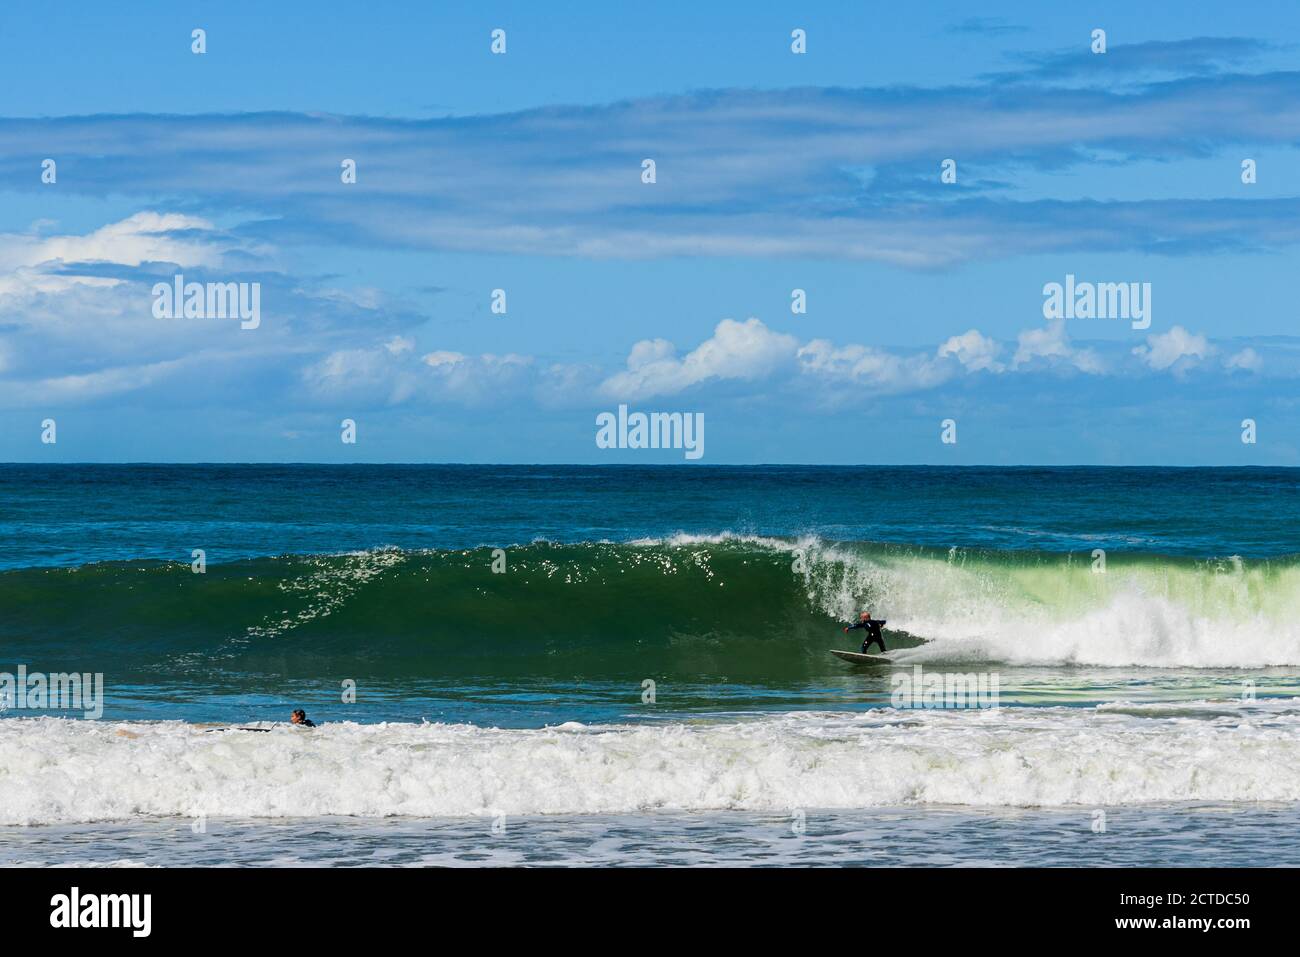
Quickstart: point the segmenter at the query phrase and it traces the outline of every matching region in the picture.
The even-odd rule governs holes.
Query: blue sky
[[[999,5],[820,3],[811,15],[797,4],[380,4],[333,14],[314,4],[141,3],[120,11],[89,2],[6,10],[0,37],[0,461],[684,461],[680,451],[597,449],[595,414],[617,408],[705,413],[707,462],[1300,464],[1300,339],[1295,335],[1300,156],[1300,13],[1290,4],[1236,4],[1229,14],[1177,4]],[[260,283],[261,324],[154,317],[152,288],[180,273],[189,281]],[[1043,286],[1072,274],[1082,281],[1151,284],[1151,327],[1120,320],[1043,318]],[[341,419],[358,422],[356,445],[339,442]],[[1258,443],[1240,442],[1242,419],[1257,420]],[[792,29],[807,31],[807,54],[790,52]],[[957,420],[957,444],[940,442],[942,420]],[[357,183],[340,182],[341,160],[356,160]],[[191,53],[192,29],[206,30],[207,53]],[[506,55],[489,50],[494,28],[506,30]],[[57,421],[57,444],[40,442],[44,419]],[[791,313],[793,289],[806,290],[807,313]],[[506,314],[491,312],[492,290],[506,290]],[[1256,161],[1258,182],[1242,183],[1242,160]],[[56,160],[57,182],[42,183],[42,160]],[[1106,53],[1089,50],[1095,28],[1106,30]],[[656,183],[641,182],[643,159],[655,159]],[[941,163],[952,158],[958,181],[940,182]]]

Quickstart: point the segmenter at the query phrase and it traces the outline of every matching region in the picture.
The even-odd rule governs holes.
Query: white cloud
[[[236,240],[207,220],[185,214],[144,211],[82,234],[0,233],[0,312],[5,328],[4,373],[11,384],[21,383],[22,402],[91,400],[168,384],[231,382],[252,371],[259,361],[280,363],[333,349],[343,354],[324,360],[315,372],[321,382],[346,374],[365,375],[365,350],[346,351],[363,322],[369,330],[399,325],[403,314],[386,307],[370,292],[313,291],[272,268],[276,251]],[[192,279],[209,275],[232,281],[254,262],[263,287],[264,321],[255,333],[242,330],[237,323],[218,320],[163,320],[153,314],[152,288],[161,275],[147,263],[172,262]],[[393,335],[384,348],[397,356],[414,349],[414,340]]]
[[[494,405],[530,387],[533,380],[533,357],[515,354],[497,355],[489,353],[473,356],[452,352],[434,352],[425,355],[421,361],[427,370],[427,381],[421,385],[436,399],[453,401],[467,405]]]
[[[602,385],[601,391],[612,398],[632,400],[656,395],[671,394],[710,380],[754,380],[768,376],[782,366],[793,363],[798,347],[796,337],[772,331],[755,317],[742,322],[726,318],[717,324],[712,336],[682,358],[678,358],[673,344],[661,339],[640,341],[633,346],[627,361],[627,370],[610,376]]]
[[[1100,343],[1114,370],[1092,349],[1073,345],[1062,321],[1020,332],[1009,360],[1007,344],[973,329],[945,338],[936,348],[894,349],[863,343],[808,340],[770,328],[757,318],[721,320],[707,337],[684,353],[664,337],[632,343],[623,369],[547,362],[537,356],[422,349],[412,330],[427,317],[392,306],[379,289],[310,289],[310,283],[272,271],[258,274],[277,291],[273,314],[255,334],[242,332],[237,324],[160,320],[153,318],[149,292],[157,272],[137,266],[165,259],[196,271],[220,263],[234,276],[255,247],[238,244],[207,220],[183,214],[143,212],[81,235],[0,234],[0,310],[6,323],[0,349],[3,403],[93,400],[150,388],[160,396],[195,382],[213,383],[203,402],[215,398],[217,390],[262,386],[288,366],[298,378],[268,386],[297,386],[311,400],[334,403],[341,398],[374,406],[441,401],[468,406],[530,401],[551,409],[589,404],[594,399],[636,400],[721,383],[744,383],[745,395],[835,393],[838,401],[859,401],[859,396],[923,391],[976,373],[1000,377],[1077,370],[1090,374],[1182,370],[1217,353],[1212,342],[1179,326],[1148,338],[1121,367],[1114,359],[1126,346]],[[1223,360],[1223,368],[1255,372],[1265,364],[1258,351],[1244,347]],[[1284,350],[1262,345],[1271,375],[1288,366]]]
[[[953,368],[950,363],[937,361],[926,355],[901,356],[860,344],[837,346],[827,340],[815,338],[799,350],[800,366],[805,373],[826,380],[836,389],[846,381],[869,386],[873,393],[894,393],[929,388],[942,383],[951,377]]]
[[[1175,371],[1180,371],[1215,352],[1205,336],[1191,333],[1182,326],[1176,325],[1167,332],[1147,336],[1147,345],[1139,346],[1131,350],[1150,368],[1160,371],[1176,366]]]
[[[312,394],[324,401],[346,400],[379,405],[396,405],[412,400],[447,400],[466,405],[490,404],[518,394],[533,384],[533,357],[510,353],[472,355],[448,350],[434,351],[416,356],[414,339],[398,336],[372,347],[339,349],[308,365],[302,372],[302,380]]]
[[[46,236],[36,234],[0,233],[0,270],[8,271],[47,264],[110,264],[137,266],[150,261],[176,263],[183,267],[215,267],[221,264],[230,244],[209,220],[184,214],[143,211],[122,220],[108,224],[84,235],[69,234]],[[176,236],[182,232],[199,234],[194,236]]]
[[[433,368],[446,367],[453,367],[467,360],[467,356],[463,353],[452,351],[435,351],[425,355],[422,360],[425,364]]]
[[[395,360],[398,354],[385,347],[335,350],[303,370],[303,380],[310,390],[321,396],[346,396],[354,399],[384,397],[381,401],[397,402],[410,397],[412,392],[408,374],[404,375]]]
[[[38,295],[60,293],[76,287],[109,288],[124,284],[122,279],[63,271],[69,267],[106,264],[133,267],[152,261],[174,262],[184,267],[204,267],[220,265],[227,250],[213,224],[204,219],[176,213],[159,213],[144,211],[82,235],[68,234],[47,236],[36,233],[0,233],[0,299],[10,310]],[[183,239],[172,235],[179,230],[200,234]]]
[[[169,261],[183,268],[220,266],[234,247],[226,236],[205,219],[176,213],[141,212],[81,235],[0,234],[0,305],[8,321],[17,325],[25,335],[24,345],[33,356],[43,353],[52,361],[64,352],[77,353],[83,360],[72,365],[85,366],[117,361],[139,364],[142,358],[164,358],[194,353],[196,343],[218,330],[214,324],[172,323],[165,325],[152,314],[151,288],[159,277],[151,273],[130,276],[130,270],[146,262]],[[118,266],[116,276],[94,274],[90,267]],[[240,341],[244,348],[265,337]]]
[[[1224,367],[1230,370],[1258,371],[1263,365],[1262,357],[1252,348],[1248,347],[1224,359]]]
[[[997,358],[1001,352],[1001,345],[994,340],[984,336],[977,329],[972,329],[961,335],[951,337],[939,347],[937,354],[940,358],[955,357],[969,371],[985,370],[1000,373],[1004,368]]]
[[[1082,349],[1074,347],[1066,332],[1064,320],[1054,320],[1044,327],[1022,331],[1018,336],[1018,346],[1012,361],[1012,368],[1018,370],[1026,366],[1057,363],[1069,365],[1087,374],[1105,374],[1105,365],[1095,351],[1086,348]]]
[[[25,381],[15,380],[0,382],[0,404],[13,407],[37,404],[82,402],[100,399],[133,391],[152,385],[182,371],[193,362],[188,359],[177,359],[146,364],[116,367],[83,374],[57,376]]]
[[[793,336],[768,329],[760,320],[752,318],[743,323],[727,319],[718,324],[713,335],[683,357],[664,339],[640,340],[630,349],[625,370],[606,378],[600,391],[607,396],[629,399],[675,394],[706,381],[742,380],[780,383],[782,372],[797,373],[839,390],[844,383],[868,385],[873,393],[892,394],[932,389],[960,376],[983,372],[1004,376],[1071,370],[1094,376],[1113,374],[1120,367],[1093,348],[1076,345],[1068,336],[1064,319],[1019,332],[1011,360],[1002,359],[1006,344],[973,329],[946,339],[931,353],[894,351],[861,343],[837,344],[827,339],[814,339],[800,345]],[[1170,332],[1150,336],[1147,344],[1134,350],[1145,367],[1158,371],[1173,367],[1176,371],[1216,351],[1207,339],[1175,326]],[[1228,360],[1229,368],[1257,369],[1262,361],[1253,350],[1244,350]]]

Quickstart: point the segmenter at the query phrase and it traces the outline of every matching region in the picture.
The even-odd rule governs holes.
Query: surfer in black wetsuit
[[[299,725],[310,728],[316,727],[315,723],[308,719],[303,709],[297,709],[292,712],[290,720],[291,724]]]
[[[867,636],[863,643],[861,653],[867,655],[870,645],[878,643],[882,653],[886,653],[887,649],[882,635],[881,628],[887,622],[883,620],[875,620],[871,618],[869,610],[861,613],[859,621],[844,628],[845,632],[861,628],[866,630]]]

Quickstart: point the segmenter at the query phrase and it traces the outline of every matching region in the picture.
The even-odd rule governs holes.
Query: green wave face
[[[781,550],[726,543],[692,546],[537,543],[505,549],[503,573],[493,573],[493,549],[413,553],[390,550],[335,556],[290,556],[209,566],[205,574],[193,574],[188,565],[151,563],[102,564],[74,570],[25,570],[0,576],[0,632],[10,653],[88,670],[101,661],[133,671],[255,670],[309,678],[330,672],[411,677],[452,675],[644,677],[656,672],[683,675],[770,675],[802,670],[800,662],[838,633],[826,616],[815,611],[791,569],[792,557]]]
[[[178,677],[237,672],[314,679],[332,675],[442,678],[460,676],[629,679],[668,676],[740,681],[789,680],[834,670],[826,648],[856,646],[861,634],[843,635],[837,625],[866,607],[890,621],[886,633],[901,659],[1166,667],[1234,667],[1300,663],[1300,567],[1295,560],[1205,562],[1156,556],[1112,556],[1103,575],[1096,572],[1090,557],[750,539],[681,537],[668,542],[559,544],[540,542],[504,550],[505,571],[495,573],[493,549],[411,552],[384,550],[333,556],[289,556],[209,566],[205,574],[193,574],[188,565],[151,562],[98,564],[77,569],[29,569],[0,575],[0,638],[12,661],[45,668]]]

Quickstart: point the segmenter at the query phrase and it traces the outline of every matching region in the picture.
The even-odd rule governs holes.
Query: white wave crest
[[[878,710],[864,714],[806,713],[770,715],[744,721],[504,730],[463,725],[333,724],[305,732],[284,728],[268,733],[208,732],[180,722],[105,723],[46,718],[0,720],[0,824],[36,824],[182,815],[285,818],[337,815],[372,817],[619,813],[651,810],[846,808],[902,805],[1089,806],[1179,802],[1286,802],[1300,800],[1300,701],[1287,708],[1222,705],[1230,713],[1199,718],[1062,708],[1008,709],[968,712]]]
[[[830,617],[846,621],[866,607],[889,626],[930,642],[899,657],[907,661],[995,661],[1018,665],[1084,665],[1110,667],[1209,668],[1257,668],[1300,665],[1300,563],[1290,559],[1201,561],[1114,553],[1099,573],[1090,555],[1067,556],[951,550],[946,554],[930,549],[899,546],[824,543],[815,537],[787,540],[725,533],[711,536],[678,535],[665,544],[733,543],[787,552],[796,558],[812,608]]]

